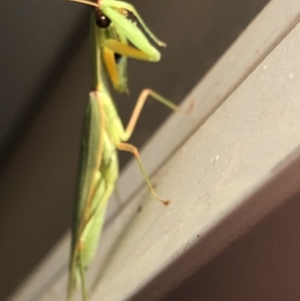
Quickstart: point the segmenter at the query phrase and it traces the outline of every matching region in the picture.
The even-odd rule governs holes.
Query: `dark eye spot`
[[[126,11],[126,18],[131,21],[135,24],[138,24],[138,20],[137,19],[133,13],[129,11]]]
[[[96,19],[95,21],[97,26],[101,28],[106,28],[110,26],[111,22],[111,20],[98,9],[96,9]]]

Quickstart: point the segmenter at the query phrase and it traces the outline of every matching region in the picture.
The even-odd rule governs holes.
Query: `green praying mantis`
[[[160,60],[160,53],[149,41],[145,33],[159,46],[165,46],[149,29],[131,4],[122,1],[112,0],[104,0],[97,2],[82,0],[71,0],[96,7],[90,18],[90,41],[93,75],[93,84],[84,118],[81,141],[80,161],[76,200],[76,204],[73,221],[71,253],[67,296],[67,300],[71,300],[79,283],[81,287],[83,301],[89,300],[85,280],[85,271],[95,255],[105,217],[108,200],[112,193],[118,176],[118,165],[117,150],[131,152],[135,157],[151,194],[158,200],[167,206],[169,201],[161,199],[156,193],[146,172],[141,161],[137,148],[127,142],[132,134],[141,111],[146,100],[149,95],[175,111],[177,106],[152,90],[148,89],[143,90],[137,102],[126,128],[124,128],[110,94],[108,84],[108,79],[116,91],[121,93],[127,91],[127,58],[132,58],[155,62]],[[138,24],[142,27],[143,31],[139,28],[135,21],[131,20],[130,14],[136,19]]]

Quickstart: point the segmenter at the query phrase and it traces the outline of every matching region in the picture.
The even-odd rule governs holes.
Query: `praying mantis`
[[[132,134],[141,111],[148,96],[152,97],[173,110],[177,110],[177,106],[152,90],[148,89],[143,90],[137,102],[126,128],[124,128],[110,94],[108,83],[108,79],[117,92],[127,92],[127,58],[132,58],[155,62],[160,61],[160,53],[149,41],[145,33],[159,46],[165,46],[149,29],[131,4],[122,1],[112,0],[102,0],[95,2],[84,0],[71,0],[96,7],[90,18],[90,42],[92,62],[93,80],[92,90],[89,95],[89,102],[84,116],[81,143],[79,171],[75,209],[73,221],[71,252],[67,297],[68,301],[72,298],[80,281],[83,301],[89,300],[85,280],[85,271],[95,255],[105,217],[108,200],[112,193],[118,177],[118,165],[117,150],[130,152],[134,155],[150,192],[156,199],[165,205],[169,205],[169,201],[161,199],[156,193],[141,161],[137,148],[127,142]],[[130,15],[134,17],[144,32],[138,27],[135,21],[131,20]]]

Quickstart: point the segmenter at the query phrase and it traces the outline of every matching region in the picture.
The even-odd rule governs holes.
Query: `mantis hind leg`
[[[156,100],[173,110],[176,111],[178,110],[178,107],[172,102],[162,96],[154,91],[150,89],[144,89],[141,93],[137,101],[131,116],[128,123],[125,131],[121,140],[126,142],[127,141],[128,141],[132,134],[134,130],[139,117],[142,110],[149,95],[150,96],[151,96]]]
[[[157,200],[165,205],[169,205],[170,204],[170,200],[165,200],[159,197],[158,195],[155,191],[148,175],[141,160],[138,149],[134,146],[130,144],[126,143],[119,143],[117,146],[118,149],[124,151],[126,151],[132,153],[135,157],[136,159],[143,176],[146,183],[150,192]]]
[[[177,110],[178,108],[176,105],[151,89],[144,89],[141,93],[137,101],[134,109],[125,131],[124,130],[123,136],[121,140],[127,142],[132,134],[136,125],[138,119],[146,101],[149,95],[155,99],[173,110]],[[122,142],[117,145],[117,149],[128,152],[132,153],[135,157],[137,161],[143,176],[150,192],[157,200],[161,202],[165,205],[167,205],[171,202],[169,200],[165,200],[159,197],[155,191],[148,175],[141,160],[137,147],[127,143]]]

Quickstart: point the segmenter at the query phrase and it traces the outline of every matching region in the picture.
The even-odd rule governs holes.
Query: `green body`
[[[91,17],[90,28],[90,40],[93,74],[93,89],[89,95],[89,102],[85,113],[82,130],[79,173],[77,188],[77,196],[73,222],[70,267],[67,299],[71,300],[79,281],[81,285],[83,300],[88,300],[85,282],[85,272],[89,264],[95,255],[104,221],[108,200],[112,193],[118,176],[118,165],[117,148],[131,147],[131,145],[122,143],[130,138],[136,120],[131,128],[125,130],[123,126],[109,92],[108,81],[109,79],[117,91],[122,92],[127,91],[127,57],[152,61],[160,60],[160,54],[150,43],[142,31],[124,15],[124,11],[131,11],[135,16],[148,34],[157,44],[164,45],[150,31],[143,22],[133,7],[128,3],[112,0],[103,0],[98,4],[86,1],[78,1],[98,7]],[[98,9],[112,20],[108,28],[99,28],[95,23]],[[176,107],[153,91],[149,94],[173,109]],[[156,195],[140,161],[137,157],[141,169],[151,193]],[[139,112],[133,114],[135,119],[139,116]],[[115,53],[121,55],[118,61],[116,58]],[[128,45],[129,40],[134,47]]]

